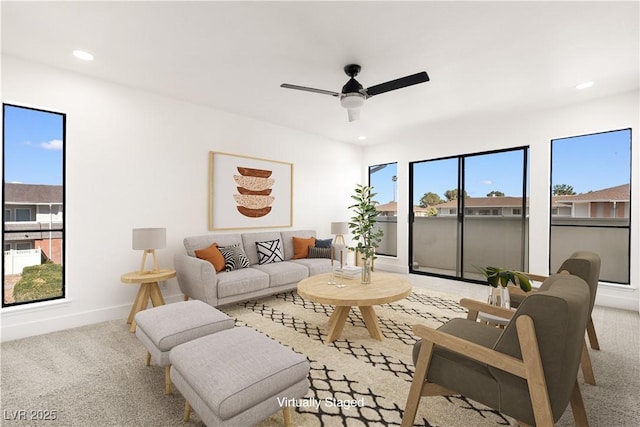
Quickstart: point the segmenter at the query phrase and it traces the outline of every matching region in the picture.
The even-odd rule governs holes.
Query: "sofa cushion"
[[[240,269],[249,267],[249,262],[242,248],[239,244],[228,246],[219,248],[225,260],[225,271],[228,272]]]
[[[330,259],[331,257],[331,248],[329,247],[309,247],[308,259],[309,258],[326,258]]]
[[[305,238],[297,237],[293,237],[294,254],[293,258],[295,259],[308,258],[309,248],[315,246],[315,237]]]
[[[268,288],[269,286],[269,274],[254,268],[245,268],[229,272],[222,272],[217,275],[218,281],[217,289],[218,299],[249,293]]]
[[[195,250],[195,256],[200,259],[208,261],[212,264],[217,272],[223,271],[225,268],[225,259],[224,257],[218,248],[217,243],[213,243],[212,245],[206,248]]]
[[[293,237],[298,237],[307,238],[316,236],[316,232],[313,230],[292,230],[290,231],[281,231],[281,236],[283,247],[283,254],[285,260],[290,260],[294,258],[294,254]]]
[[[320,274],[327,273],[331,271],[331,263],[329,259],[319,258],[303,258],[305,259],[292,260],[288,262],[290,262],[305,266],[309,272],[309,276]]]
[[[195,257],[195,250],[196,250],[208,247],[214,243],[217,243],[218,247],[222,247],[237,244],[242,245],[241,234],[209,234],[207,235],[193,236],[184,238],[183,243],[187,253],[190,256]]]
[[[258,262],[260,265],[284,261],[282,253],[281,244],[280,238],[275,240],[272,240],[260,242],[255,242],[258,256]]]
[[[285,261],[283,262],[259,265],[252,266],[251,269],[256,269],[269,275],[269,287],[275,287],[292,283],[296,283],[309,276],[309,271],[307,267],[291,261]]]

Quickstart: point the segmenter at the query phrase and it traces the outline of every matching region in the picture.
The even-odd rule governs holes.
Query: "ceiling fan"
[[[349,123],[360,118],[360,110],[365,100],[373,96],[405,87],[429,81],[429,77],[425,71],[421,72],[369,87],[365,89],[355,78],[361,70],[361,66],[356,64],[349,64],[344,67],[344,71],[350,78],[348,82],[344,85],[340,93],[331,91],[284,83],[279,86],[286,88],[306,91],[338,97],[342,106],[348,110]]]

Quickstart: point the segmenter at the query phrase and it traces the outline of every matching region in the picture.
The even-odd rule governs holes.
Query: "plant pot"
[[[496,286],[498,287],[489,286],[489,290],[488,303],[492,305],[510,309],[510,296],[507,287],[500,286]]]
[[[361,283],[363,284],[367,284],[371,283],[371,279],[372,267],[373,259],[371,258],[362,258],[362,262]]]

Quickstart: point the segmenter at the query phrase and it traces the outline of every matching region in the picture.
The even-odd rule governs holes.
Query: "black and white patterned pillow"
[[[249,261],[246,255],[238,243],[230,246],[218,247],[223,256],[225,260],[225,271],[227,272],[249,267]]]
[[[266,241],[260,242],[255,242],[256,246],[258,258],[259,265],[284,261],[281,246],[281,242],[279,238],[275,240]]]
[[[329,247],[311,247],[310,245],[309,249],[309,253],[308,258],[325,258],[330,259],[331,257],[331,248]]]

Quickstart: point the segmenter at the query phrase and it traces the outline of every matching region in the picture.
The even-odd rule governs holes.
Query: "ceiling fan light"
[[[348,109],[348,121],[351,122],[356,121],[360,119],[360,109]]]
[[[348,93],[342,95],[340,101],[343,108],[350,109],[356,109],[360,108],[364,104],[365,98],[364,94],[358,93]]]

